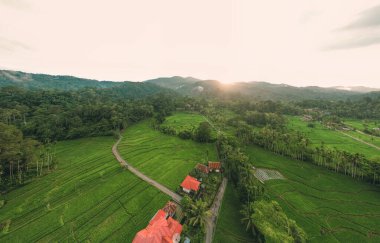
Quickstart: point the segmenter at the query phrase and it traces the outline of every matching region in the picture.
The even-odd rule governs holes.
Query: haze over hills
[[[127,81],[123,82],[105,81],[100,81],[92,79],[87,79],[70,76],[58,75],[36,74],[22,72],[18,71],[0,70],[0,87],[10,86],[14,86],[32,89],[41,89],[76,90],[88,87],[93,88],[108,88],[123,87],[128,89],[132,92],[135,89],[141,90],[147,88],[152,91],[160,91],[163,89],[171,89],[183,95],[196,96],[214,96],[237,95],[247,96],[258,99],[287,100],[318,99],[329,99],[333,100],[344,99],[355,97],[371,92],[376,92],[370,96],[376,95],[380,89],[371,88],[359,86],[353,87],[342,87],[340,86],[328,88],[323,88],[315,86],[303,87],[297,87],[284,84],[274,84],[266,82],[239,82],[228,84],[215,80],[203,80],[191,77],[182,77],[178,76],[157,78],[140,82],[133,82]]]

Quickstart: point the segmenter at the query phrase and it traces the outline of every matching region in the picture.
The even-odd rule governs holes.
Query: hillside
[[[284,84],[273,84],[265,82],[239,82],[231,84],[225,84],[215,80],[197,80],[192,78],[174,77],[169,78],[162,78],[145,81],[147,82],[156,84],[163,87],[172,89],[184,95],[197,96],[214,96],[237,95],[249,96],[249,97],[262,100],[272,99],[273,100],[292,100],[315,99],[326,99],[335,100],[353,98],[366,94],[364,90],[375,91],[375,89],[368,88],[366,89],[363,87],[360,89],[345,90],[338,87],[327,88],[323,88],[315,86],[303,87],[297,87]]]

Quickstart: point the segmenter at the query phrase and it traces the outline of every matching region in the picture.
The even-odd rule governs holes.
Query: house
[[[209,169],[206,165],[198,163],[196,167],[197,170],[205,174],[208,174],[209,173]]]
[[[221,168],[221,163],[219,162],[213,162],[209,161],[208,163],[208,167],[210,172],[214,171],[216,172],[220,172]]]
[[[138,232],[132,242],[133,243],[180,243],[180,237],[182,230],[182,225],[167,214],[164,210],[160,209],[157,212],[151,220],[146,228]]]
[[[199,190],[200,182],[195,178],[188,175],[181,184],[181,186],[184,192],[189,193],[191,192],[189,191],[195,191],[195,192]]]
[[[173,202],[172,201],[168,201],[167,204],[161,209],[166,213],[167,213],[168,216],[173,217],[176,212],[177,205]]]

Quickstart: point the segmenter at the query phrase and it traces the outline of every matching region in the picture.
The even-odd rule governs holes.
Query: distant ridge
[[[238,95],[260,100],[289,100],[320,99],[339,100],[367,95],[372,97],[380,94],[380,89],[359,86],[349,87],[335,86],[337,87],[324,88],[316,86],[302,87],[297,87],[285,84],[274,84],[262,81],[240,82],[225,84],[216,80],[203,80],[192,77],[183,77],[179,76],[167,77],[162,77],[141,82],[134,82],[126,81],[122,82],[106,81],[101,81],[70,76],[60,75],[35,74],[17,71],[4,70],[0,70],[0,87],[12,86],[21,87],[29,89],[43,89],[47,90],[51,89],[62,90],[76,90],[86,88],[95,88],[104,89],[122,87],[132,93],[134,89],[137,91],[147,90],[151,93],[158,92],[162,89],[169,89],[183,95],[194,96],[221,97],[234,96]]]

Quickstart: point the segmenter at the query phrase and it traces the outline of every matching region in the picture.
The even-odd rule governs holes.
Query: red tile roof
[[[207,173],[205,174],[209,173],[209,170],[207,166],[203,164],[198,163],[196,167],[198,171],[199,170],[200,172]]]
[[[177,221],[170,217],[166,220],[166,214],[163,210],[159,210],[150,222],[148,226],[144,229],[138,232],[135,237],[132,243],[172,243],[174,238],[180,237],[182,230],[182,225]]]
[[[221,167],[221,163],[219,162],[213,162],[209,161],[208,164],[209,169],[220,169]]]
[[[182,187],[189,190],[198,191],[199,189],[200,182],[195,178],[188,175],[189,176],[186,176],[185,180],[181,183],[181,187]]]

